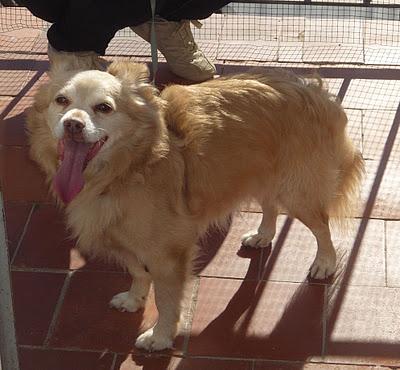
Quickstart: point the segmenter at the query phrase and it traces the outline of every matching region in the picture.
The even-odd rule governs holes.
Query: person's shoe
[[[160,18],[156,18],[155,26],[155,30],[157,41],[157,48],[165,57],[172,72],[179,76],[189,80],[199,82],[211,79],[216,72],[215,66],[204,54],[198,47],[193,37],[190,27],[190,21],[171,22]],[[147,22],[131,28],[132,30],[146,41],[150,42],[151,38],[151,22]]]
[[[72,52],[58,51],[49,44],[48,47],[48,55],[51,69],[69,70],[82,69],[88,70],[91,69],[105,70],[109,63],[94,52]]]

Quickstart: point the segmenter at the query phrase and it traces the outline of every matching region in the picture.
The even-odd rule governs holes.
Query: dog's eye
[[[110,113],[113,109],[109,104],[105,103],[102,103],[95,106],[94,109],[97,112],[106,113]]]
[[[65,106],[69,105],[70,103],[69,99],[64,96],[60,95],[55,98],[55,101],[58,105]]]

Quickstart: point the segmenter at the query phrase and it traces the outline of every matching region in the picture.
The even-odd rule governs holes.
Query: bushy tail
[[[343,145],[345,146],[344,150],[345,156],[342,161],[339,171],[339,179],[336,196],[331,204],[329,212],[331,219],[339,226],[346,226],[348,218],[354,215],[355,207],[359,198],[361,181],[365,172],[364,161],[361,152],[355,148],[352,142],[346,137],[344,137]]]

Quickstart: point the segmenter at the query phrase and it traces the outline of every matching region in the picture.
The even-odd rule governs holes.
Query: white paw
[[[114,296],[111,300],[109,304],[109,306],[118,310],[122,312],[135,312],[141,308],[144,307],[145,301],[145,299],[144,299],[133,297],[128,293],[130,292],[123,292]]]
[[[332,275],[335,271],[336,265],[336,257],[335,255],[331,255],[319,256],[318,253],[310,269],[310,276],[315,279],[325,279]]]
[[[248,247],[259,248],[263,248],[268,246],[271,242],[274,236],[275,235],[261,233],[256,231],[250,231],[242,236],[242,245]]]
[[[153,328],[146,331],[139,336],[135,342],[135,346],[139,348],[144,349],[151,352],[154,351],[158,351],[170,348],[172,348],[173,340],[170,336],[166,336],[159,333],[154,332]]]

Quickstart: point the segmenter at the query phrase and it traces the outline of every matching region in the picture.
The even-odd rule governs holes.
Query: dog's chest
[[[120,243],[126,244],[141,244],[145,240],[149,238],[152,233],[152,221],[154,218],[154,204],[145,192],[135,192],[129,196],[120,198],[109,196],[100,196],[93,200],[77,202],[68,209],[68,224],[73,233],[74,237],[78,238],[79,243],[79,247],[83,249],[92,248],[93,244],[100,245],[115,243],[117,234]]]
[[[89,244],[102,242],[108,230],[112,227],[116,225],[121,217],[122,210],[117,201],[112,201],[106,197],[101,196],[97,199],[90,201],[81,201],[80,203],[78,198],[77,202],[69,207],[67,211],[67,219],[68,225],[72,231],[74,237],[78,238],[79,243],[82,247],[86,248]]]

